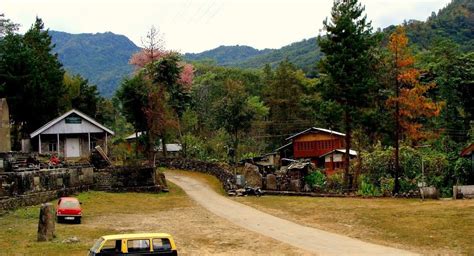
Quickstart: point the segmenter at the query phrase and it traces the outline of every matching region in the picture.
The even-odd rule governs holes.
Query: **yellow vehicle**
[[[142,233],[140,234],[127,234],[109,235],[103,236],[99,239],[96,242],[89,251],[89,256],[100,256],[123,255],[177,255],[177,248],[171,235],[164,233]]]

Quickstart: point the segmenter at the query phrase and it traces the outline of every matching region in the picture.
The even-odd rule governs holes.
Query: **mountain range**
[[[79,74],[98,86],[99,92],[104,96],[109,97],[113,95],[123,77],[132,74],[133,68],[127,63],[132,55],[141,49],[126,37],[109,32],[92,34],[72,34],[55,31],[49,31],[56,46],[54,50],[58,55],[66,70],[72,73]],[[260,68],[267,64],[274,66],[286,58],[310,76],[316,75],[316,63],[322,56],[317,43],[317,39],[314,37],[290,44],[279,49],[266,49],[260,50],[247,46],[238,45],[234,46],[220,46],[214,49],[198,53],[184,53],[184,59],[188,61],[211,61],[218,65],[246,68]],[[425,21],[410,20],[404,23],[411,43],[421,49],[427,49],[439,38],[448,38],[458,43],[464,51],[474,51],[474,2],[470,0],[453,0],[451,3],[437,13],[433,12],[431,16]],[[386,36],[394,30],[396,26],[389,26],[382,31]]]
[[[130,75],[133,71],[133,67],[128,64],[130,56],[141,49],[124,35],[118,35],[110,32],[91,34],[71,34],[63,32],[53,31],[48,31],[52,38],[52,43],[55,44],[53,51],[58,54],[59,59],[67,71],[73,74],[79,74],[87,79],[93,84],[97,85],[100,94],[106,97],[112,96],[124,76]]]

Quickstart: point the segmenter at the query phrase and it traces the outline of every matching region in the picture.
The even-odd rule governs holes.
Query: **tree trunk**
[[[37,241],[48,241],[52,240],[55,236],[55,225],[54,208],[52,204],[50,203],[46,203],[41,205],[38,227],[37,237]]]
[[[135,157],[138,158],[138,148],[139,144],[138,131],[135,131],[135,137],[136,135],[135,140]]]
[[[400,188],[399,178],[400,174],[399,155],[399,151],[400,129],[400,109],[399,102],[400,90],[399,86],[400,86],[398,78],[398,69],[395,62],[396,71],[395,72],[395,91],[397,99],[396,101],[395,110],[395,120],[396,124],[395,137],[395,152],[394,156],[395,172],[394,179],[395,177],[394,185],[393,194],[397,194],[399,192]],[[395,52],[395,60],[399,59],[398,58],[398,52]]]
[[[399,112],[399,105],[397,101],[396,103],[396,108],[395,112],[396,118],[395,117],[396,121],[395,142],[395,152],[394,156],[395,172],[394,178],[395,178],[393,194],[395,194],[399,192],[400,188],[400,184],[399,179],[400,175],[399,154],[399,145],[400,133]]]
[[[345,112],[345,123],[346,129],[345,144],[346,153],[344,159],[344,185],[346,189],[350,189],[349,179],[350,159],[351,138],[352,133],[351,120],[350,114],[348,109],[346,107]]]
[[[355,190],[359,189],[358,188],[358,180],[361,172],[362,166],[362,160],[361,156],[362,148],[361,136],[358,136],[356,149],[357,149],[357,157],[356,155],[357,161],[357,166],[356,164],[355,170],[352,187]]]
[[[167,158],[167,151],[165,137],[163,134],[161,137],[161,141],[163,156],[165,158]]]

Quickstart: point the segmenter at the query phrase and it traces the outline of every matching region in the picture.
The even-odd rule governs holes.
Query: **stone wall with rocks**
[[[235,178],[229,166],[222,164],[204,162],[196,160],[180,158],[161,158],[157,160],[157,166],[164,167],[174,169],[185,170],[199,172],[209,174],[214,176],[223,184],[223,188],[227,191],[227,190],[232,189],[235,183]]]
[[[112,167],[98,170],[88,166],[83,167],[75,167],[22,171],[0,172],[0,214],[21,207],[43,203],[53,200],[60,197],[79,193],[91,189],[118,192],[124,191],[147,192],[159,192],[168,190],[164,174],[151,167]]]
[[[121,192],[129,191],[142,192],[159,192],[168,190],[164,174],[152,167],[130,167],[123,166],[119,167],[108,167],[104,169],[97,169],[94,173],[94,190]]]
[[[59,197],[77,193],[87,190],[93,185],[93,175],[94,171],[92,167],[76,168],[48,169],[34,171],[12,172],[4,172],[0,173],[0,213],[20,207],[25,206],[43,203]]]
[[[474,199],[474,185],[464,185],[462,186],[453,186],[453,197],[454,199],[469,198]]]

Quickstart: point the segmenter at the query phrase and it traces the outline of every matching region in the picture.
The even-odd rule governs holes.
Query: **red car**
[[[56,209],[56,215],[58,224],[59,223],[63,221],[72,221],[79,224],[81,223],[82,212],[81,205],[78,199],[73,197],[61,197],[58,202]]]

